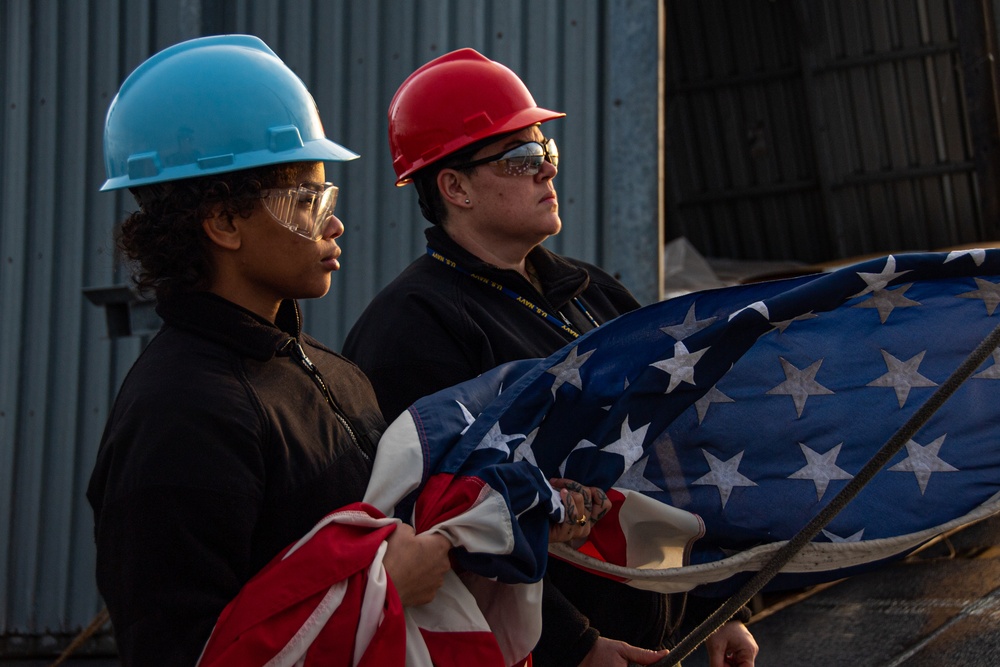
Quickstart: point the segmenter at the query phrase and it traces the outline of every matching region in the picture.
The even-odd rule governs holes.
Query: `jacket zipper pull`
[[[293,354],[306,369],[310,371],[314,376],[318,374],[318,370],[305,353],[305,352],[297,340],[290,337],[283,347],[290,347]]]
[[[333,411],[336,418],[347,431],[353,443],[366,461],[370,462],[371,458],[361,445],[357,434],[347,418],[337,406],[324,379],[319,371],[306,354],[298,340],[294,338],[290,338],[278,348],[282,351],[290,351],[300,364],[308,371],[323,394],[326,401]]]

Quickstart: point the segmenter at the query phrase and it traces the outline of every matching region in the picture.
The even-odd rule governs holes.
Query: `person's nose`
[[[336,215],[332,214],[327,219],[323,234],[323,238],[331,239],[335,239],[341,236],[344,232],[345,228],[341,220]]]
[[[548,180],[553,178],[557,175],[558,169],[554,164],[547,160],[543,160],[542,164],[539,170],[538,174],[542,180]]]

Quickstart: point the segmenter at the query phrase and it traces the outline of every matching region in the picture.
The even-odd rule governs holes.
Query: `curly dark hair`
[[[262,190],[287,185],[292,181],[301,165],[297,163],[287,163],[138,187],[130,189],[140,208],[128,215],[115,232],[116,249],[129,261],[133,281],[141,294],[153,292],[158,300],[176,293],[207,288],[214,276],[214,268],[202,223],[219,205],[223,214],[231,221],[237,216],[246,219],[252,214],[260,199]]]

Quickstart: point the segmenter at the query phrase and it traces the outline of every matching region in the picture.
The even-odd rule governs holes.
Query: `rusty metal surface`
[[[758,614],[749,625],[760,647],[757,667],[786,667],[790,665],[850,665],[856,667],[995,667],[1000,661],[1000,520],[996,517],[959,531],[910,558],[866,574],[852,577],[828,586],[790,594],[769,596],[771,607]],[[708,663],[703,647],[683,661],[684,667],[706,667]]]

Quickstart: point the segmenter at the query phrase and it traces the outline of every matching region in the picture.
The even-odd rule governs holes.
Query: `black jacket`
[[[503,363],[521,359],[546,357],[574,340],[573,335],[539,316],[536,312],[496,288],[501,285],[549,313],[568,319],[576,332],[583,333],[593,328],[583,308],[600,324],[640,306],[624,286],[598,267],[536,247],[528,257],[544,289],[542,295],[518,272],[490,266],[464,250],[441,229],[433,226],[426,231],[429,248],[462,267],[460,271],[428,255],[416,260],[376,296],[349,333],[343,352],[363,369],[372,382],[384,413],[390,421],[421,397],[472,378]],[[656,648],[664,641],[668,613],[666,597],[585,573],[572,566],[550,559],[544,588],[542,637],[533,654],[535,666],[577,665],[591,649],[599,633],[643,647]],[[491,281],[493,285],[469,276],[467,271]]]
[[[373,299],[348,334],[343,350],[371,379],[386,419],[390,422],[417,399],[469,379],[506,362],[530,358],[545,358],[575,338],[497,289],[426,255],[419,257]],[[449,260],[512,291],[557,317],[565,316],[579,334],[594,327],[574,301],[576,297],[598,323],[602,323],[640,306],[630,292],[618,281],[594,265],[557,255],[540,246],[527,255],[545,291],[541,295],[518,271],[494,268],[463,249],[437,226],[426,229],[428,245]]]
[[[368,381],[355,366],[300,332],[299,310],[293,301],[282,303],[276,326],[225,300],[207,293],[192,293],[158,304],[164,326],[140,355],[124,381],[109,417],[87,494],[95,515],[98,586],[111,614],[122,662],[126,665],[194,665],[220,612],[249,578],[329,512],[363,497],[384,423]],[[298,353],[301,349],[315,367],[315,373]]]

